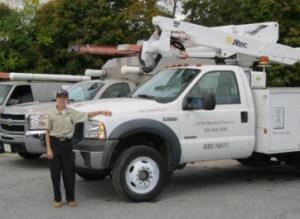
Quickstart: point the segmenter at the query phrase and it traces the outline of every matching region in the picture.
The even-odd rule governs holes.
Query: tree
[[[36,53],[39,54],[36,63],[36,70],[46,72],[53,72],[79,74],[87,68],[101,68],[103,64],[109,57],[102,57],[95,55],[82,54],[78,55],[67,53],[68,44],[80,44],[115,45],[127,43],[136,43],[137,40],[149,35],[150,31],[151,19],[153,15],[159,13],[159,9],[155,7],[156,0],[139,0],[141,1],[128,0],[53,0],[44,5],[38,12],[35,20],[37,32],[36,35]]]
[[[0,28],[0,71],[30,71],[33,67],[34,56],[30,50],[34,37],[34,28],[32,22],[37,6],[38,5],[26,0],[25,4],[23,9],[19,11],[10,9],[5,5],[1,4],[0,9],[1,13]]]

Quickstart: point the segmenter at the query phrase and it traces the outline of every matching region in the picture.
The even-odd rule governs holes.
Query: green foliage
[[[35,14],[36,9],[37,5],[27,2],[26,3],[23,10],[17,11],[9,9],[2,5],[0,8],[1,12],[0,31],[0,71],[27,71],[33,68],[34,56],[30,49],[34,39],[34,28],[32,20]]]
[[[4,19],[6,19],[11,13],[12,12],[10,8],[4,4],[2,3],[0,3],[0,22]]]
[[[151,22],[152,16],[158,14],[159,12],[155,5],[156,1],[152,0],[143,1],[125,0],[106,1],[84,0],[54,0],[42,6],[35,17],[36,29],[36,52],[40,55],[36,61],[36,70],[44,72],[51,72],[80,74],[87,68],[101,68],[106,59],[112,57],[101,57],[96,55],[72,54],[67,53],[68,44],[91,44],[112,46],[127,43],[136,43],[138,40],[150,35],[150,27],[152,28]]]

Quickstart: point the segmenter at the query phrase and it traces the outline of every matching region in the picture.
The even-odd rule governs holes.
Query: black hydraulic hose
[[[141,47],[139,55],[139,60],[141,67],[142,71],[146,73],[149,73],[155,69],[155,68],[158,64],[162,57],[161,54],[158,54],[154,61],[151,65],[147,66],[146,66],[145,62],[141,57],[142,51],[142,47]]]
[[[173,46],[181,51],[185,51],[185,49],[184,45],[180,42],[176,40],[171,40],[171,43],[169,44],[173,45]]]

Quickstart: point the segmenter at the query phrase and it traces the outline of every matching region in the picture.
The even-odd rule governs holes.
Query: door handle
[[[246,111],[242,112],[241,113],[241,123],[247,123],[248,121],[248,112],[244,112]]]

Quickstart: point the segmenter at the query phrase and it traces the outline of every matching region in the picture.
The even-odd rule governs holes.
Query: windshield
[[[132,97],[136,97],[153,99],[159,102],[163,102],[165,103],[170,102],[177,98],[196,76],[200,73],[200,69],[189,69],[183,68],[185,69],[168,69],[161,72],[152,77],[152,78],[140,87],[133,93]]]
[[[0,105],[3,105],[4,102],[12,86],[13,85],[1,84],[0,87]]]
[[[83,101],[92,100],[104,84],[102,83],[96,82],[92,82],[92,81],[90,82],[80,83],[76,83],[71,86],[67,88],[69,95],[69,100],[78,102],[79,101]]]

